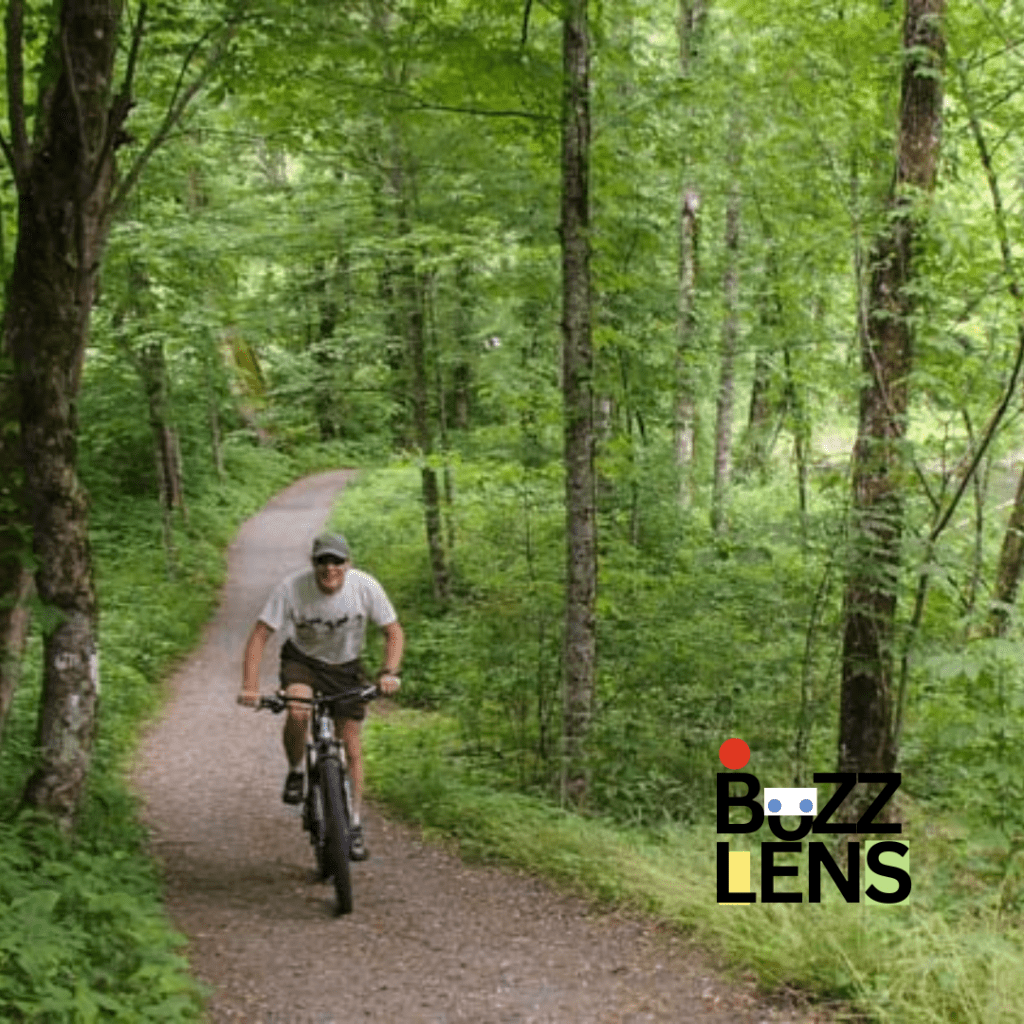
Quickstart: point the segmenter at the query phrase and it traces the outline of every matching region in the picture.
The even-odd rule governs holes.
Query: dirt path
[[[576,1022],[705,1022],[713,1024],[794,1020],[792,1015],[754,999],[749,988],[719,982],[703,958],[648,924],[593,911],[585,902],[559,895],[534,879],[494,869],[471,867],[417,839],[414,832],[369,810],[365,817],[370,860],[354,867],[355,911],[349,918],[332,916],[332,888],[313,881],[311,855],[295,809],[280,803],[285,764],[280,745],[281,719],[236,707],[242,647],[269,590],[282,574],[303,564],[311,541],[350,474],[338,472],[308,478],[287,489],[244,525],[232,547],[224,600],[202,646],[175,676],[167,710],[142,744],[134,781],[144,796],[154,851],[165,865],[169,913],[190,941],[189,955],[196,976],[213,989],[208,1018],[214,1024],[345,1024],[349,1022],[513,1024],[572,1024]],[[264,693],[275,686],[277,645],[272,643],[264,660]]]

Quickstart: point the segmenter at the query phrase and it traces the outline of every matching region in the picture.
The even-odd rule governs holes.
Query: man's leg
[[[289,702],[283,736],[284,746],[290,769],[294,771],[302,771],[310,716],[310,705]],[[303,684],[292,683],[288,685],[285,692],[286,696],[310,699],[313,693],[312,688]]]

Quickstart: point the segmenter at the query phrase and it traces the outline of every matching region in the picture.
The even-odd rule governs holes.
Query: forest
[[[400,610],[408,639],[400,720],[369,735],[373,797],[476,857],[510,863],[658,916],[754,971],[765,988],[794,987],[878,1021],[1017,1022],[1024,1006],[1024,683],[1018,589],[1024,562],[1024,95],[1024,8],[1014,0],[830,0],[816,5],[715,0],[185,0],[7,0],[0,180],[0,267],[5,293],[0,420],[0,1018],[18,1021],[201,1020],[202,1004],[160,905],[160,887],[124,776],[141,724],[160,710],[167,672],[193,645],[216,604],[225,548],[238,525],[290,480],[324,468],[359,467],[333,519]],[[715,794],[721,742],[742,737],[763,786],[811,786],[815,772],[902,773],[880,823],[901,822],[915,883],[907,906],[714,905]],[[880,789],[860,784],[839,817],[855,823]],[[717,836],[756,854],[759,837]]]

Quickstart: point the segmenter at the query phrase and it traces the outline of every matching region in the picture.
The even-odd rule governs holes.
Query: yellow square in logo
[[[730,893],[745,893],[751,891],[750,883],[751,871],[751,855],[749,851],[730,851],[728,866],[728,887]],[[732,905],[749,906],[748,903],[735,904],[725,903],[719,903],[719,905]]]

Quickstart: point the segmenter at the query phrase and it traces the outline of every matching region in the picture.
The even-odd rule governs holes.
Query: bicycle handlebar
[[[268,709],[276,714],[285,710],[289,701],[309,705],[328,705],[335,702],[356,700],[369,701],[382,695],[379,685],[375,684],[350,693],[318,696],[309,698],[293,696],[288,698],[280,692],[270,695],[261,696],[255,710]]]

